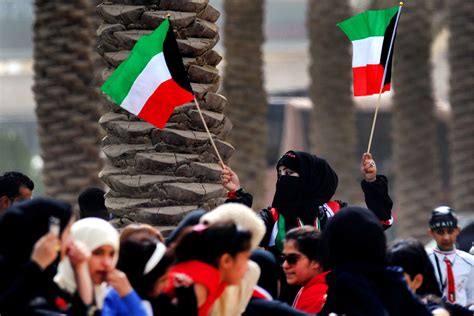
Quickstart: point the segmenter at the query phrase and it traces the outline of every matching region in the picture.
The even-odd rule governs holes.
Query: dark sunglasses
[[[283,262],[285,261],[290,265],[295,265],[299,260],[302,256],[302,255],[294,253],[286,255],[283,255]]]

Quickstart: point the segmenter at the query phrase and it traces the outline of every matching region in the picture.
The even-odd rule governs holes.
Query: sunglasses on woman
[[[284,255],[283,256],[283,263],[285,260],[288,264],[289,265],[295,265],[299,260],[302,256],[301,254],[291,253],[292,254]]]

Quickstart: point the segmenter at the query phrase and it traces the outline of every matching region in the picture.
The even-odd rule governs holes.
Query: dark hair
[[[164,239],[160,231],[156,228],[148,224],[140,223],[133,223],[128,225],[121,231],[120,236],[120,241],[121,243],[127,240],[132,239],[139,241],[143,239],[154,238],[161,242],[164,242]]]
[[[388,265],[398,266],[402,267],[405,273],[406,272],[412,280],[417,274],[421,274],[423,277],[423,282],[416,292],[419,295],[433,294],[441,297],[441,294],[435,276],[433,267],[427,255],[422,243],[415,239],[408,239],[404,240],[398,240],[388,249],[387,256]]]
[[[321,233],[310,226],[303,226],[289,230],[286,235],[284,240],[288,241],[293,240],[297,249],[307,257],[312,260],[322,263],[321,235]]]
[[[19,192],[20,184],[11,177],[7,176],[0,176],[0,197],[5,196],[12,200],[19,196]]]
[[[156,238],[151,238],[139,240],[129,239],[122,242],[120,246],[120,250],[117,265],[117,269],[125,273],[130,282],[131,285],[140,297],[144,299],[148,298],[150,293],[153,289],[155,283],[160,277],[164,275],[174,262],[174,255],[172,250],[168,249],[155,267],[151,271],[144,275],[144,270],[148,261],[153,254],[159,242]]]
[[[10,177],[19,184],[20,188],[22,185],[26,187],[30,190],[33,191],[34,187],[34,183],[33,182],[29,177],[24,174],[20,172],[12,171],[8,172],[5,172],[3,176]]]
[[[241,228],[230,222],[225,223],[220,223],[211,225],[204,229],[196,230],[195,227],[189,227],[183,231],[176,244],[175,251],[177,262],[184,262],[193,260],[197,260],[211,265],[217,267],[219,258],[226,253],[234,257],[239,253],[250,249],[252,236],[250,231]]]
[[[105,205],[105,199],[104,197],[105,191],[99,188],[92,187],[86,189],[82,192],[80,194],[78,198],[78,202],[80,210],[80,218],[95,217],[101,218],[105,220],[109,220],[109,214]]]

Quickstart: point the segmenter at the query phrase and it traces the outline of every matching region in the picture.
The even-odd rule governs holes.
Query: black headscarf
[[[386,262],[386,239],[383,228],[375,215],[367,208],[350,206],[342,209],[333,217],[329,220],[322,233],[322,242],[324,250],[324,257],[323,262],[326,269],[332,269],[339,266],[356,265],[377,265],[384,266]]]
[[[338,177],[327,161],[309,153],[296,151],[288,151],[279,161],[277,165],[277,171],[279,166],[283,165],[299,173],[299,177],[280,176],[276,184],[276,190],[272,204],[285,218],[294,218],[298,217],[303,218],[314,217],[317,207],[329,201],[335,193],[338,182]]]
[[[386,241],[383,229],[377,218],[370,210],[360,207],[345,207],[329,220],[322,233],[322,240],[324,247],[323,265],[331,270],[326,277],[326,282],[328,286],[327,300],[322,310],[318,315],[326,316],[332,313],[359,316],[368,316],[391,315],[395,316],[410,315],[431,315],[424,305],[411,292],[407,286],[401,269],[397,267],[386,267]]]
[[[60,221],[60,231],[62,232],[68,224],[72,215],[72,210],[70,205],[64,202],[47,198],[36,198],[31,200],[26,201],[16,204],[8,209],[0,219],[0,254],[7,260],[20,264],[26,262],[30,257],[34,244],[44,235],[49,231],[49,227],[50,217],[57,217]]]
[[[271,252],[263,250],[258,249],[254,251],[250,257],[251,260],[258,264],[261,271],[260,276],[258,282],[258,286],[264,289],[275,299],[278,297],[278,278],[281,273],[281,269],[277,262],[276,258]]]

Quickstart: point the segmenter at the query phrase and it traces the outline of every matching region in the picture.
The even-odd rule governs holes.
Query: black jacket
[[[322,310],[318,315],[328,315],[331,313],[342,314],[352,316],[426,316],[431,315],[427,308],[407,287],[402,271],[378,266],[350,266],[337,268],[327,275],[326,279],[328,284],[327,300]]]
[[[280,301],[274,300],[267,300],[259,298],[252,298],[249,303],[246,310],[241,316],[308,316],[309,314],[294,309],[286,303]]]

